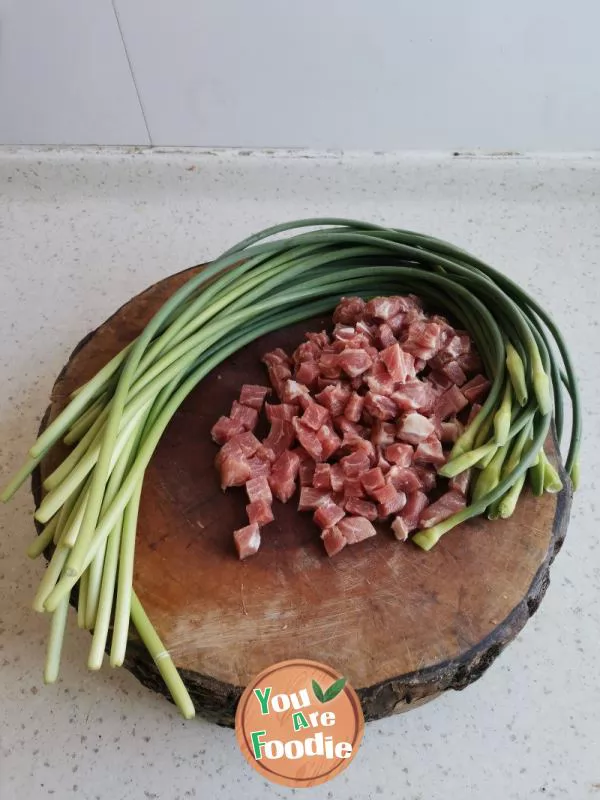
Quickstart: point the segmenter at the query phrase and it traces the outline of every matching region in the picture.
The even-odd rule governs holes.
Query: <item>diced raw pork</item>
[[[360,420],[364,405],[364,398],[356,392],[354,392],[350,395],[343,412],[344,417],[351,422],[358,423]]]
[[[321,348],[313,342],[307,341],[302,343],[297,347],[292,356],[293,363],[298,366],[304,363],[308,363],[317,361],[321,354]]]
[[[366,306],[366,314],[378,320],[386,321],[394,316],[404,310],[401,297],[389,296],[391,297],[376,297],[369,301]]]
[[[406,467],[401,467],[396,465],[391,467],[386,477],[389,482],[398,490],[402,491],[407,494],[415,492],[422,488],[422,483],[418,474],[416,468]]]
[[[415,359],[411,354],[401,349],[399,344],[396,343],[381,351],[380,356],[388,371],[391,377],[395,381],[404,383],[408,380],[415,377]]]
[[[363,517],[344,517],[335,527],[343,536],[348,544],[354,544],[376,535],[376,531],[371,522]]]
[[[307,460],[301,461],[299,469],[299,480],[301,486],[312,486],[314,478],[314,474],[316,469],[316,463],[310,456]]]
[[[384,519],[390,515],[398,512],[403,508],[406,503],[406,495],[402,490],[397,490],[391,482],[385,484],[385,486],[376,490],[371,494],[377,503],[378,515],[380,519]]]
[[[473,403],[478,401],[486,395],[490,386],[490,382],[482,375],[477,375],[461,387],[461,391],[469,403]]]
[[[315,511],[313,517],[315,524],[323,530],[332,527],[343,519],[345,515],[344,509],[339,506],[332,501],[321,504]]]
[[[441,330],[440,325],[436,323],[417,320],[409,325],[408,329],[401,342],[402,349],[410,353],[417,358],[428,360],[434,356],[438,351],[440,347],[440,336]]]
[[[257,524],[259,528],[268,524],[274,520],[274,517],[271,505],[263,500],[257,500],[246,505],[246,511],[248,518],[250,524]]]
[[[218,444],[223,444],[227,442],[236,435],[241,433],[246,429],[239,421],[233,420],[229,417],[225,416],[221,416],[213,426],[211,429],[211,435],[214,441]]]
[[[332,417],[341,416],[351,394],[350,390],[338,384],[325,388],[315,396],[316,401],[323,406],[328,409]]]
[[[321,376],[331,379],[336,379],[340,378],[342,371],[340,360],[340,356],[337,352],[329,353],[323,352],[320,357],[317,363],[320,371]]]
[[[313,402],[311,402],[306,408],[301,418],[302,423],[313,430],[318,431],[322,426],[330,421],[330,415],[328,410],[320,404]]]
[[[219,468],[221,479],[221,486],[222,490],[232,486],[242,486],[253,477],[252,473],[252,469],[247,460],[243,455],[236,455],[232,454],[224,457],[220,463]]]
[[[429,528],[462,510],[466,507],[466,499],[462,494],[455,490],[450,490],[444,494],[437,500],[425,508],[421,514],[419,520],[419,526],[422,528]]]
[[[363,517],[372,522],[376,520],[378,515],[377,508],[375,504],[359,497],[351,496],[345,500],[344,509],[349,514]]]
[[[343,490],[345,498],[354,497],[361,498],[365,496],[362,483],[359,477],[345,477]]]
[[[266,478],[269,476],[271,469],[271,463],[256,456],[247,459],[248,466],[250,467],[252,479],[262,477]]]
[[[393,392],[392,397],[400,412],[413,410],[425,413],[430,413],[437,396],[433,386],[426,382],[418,380],[414,380],[406,383],[399,387]]]
[[[360,479],[366,493],[372,496],[375,491],[385,486],[386,483],[384,475],[382,471],[378,466],[363,473],[360,477]]]
[[[409,533],[417,529],[419,522],[419,518],[422,512],[427,506],[429,502],[427,496],[421,491],[416,491],[407,496],[407,502],[400,514],[392,524],[392,529],[397,539],[405,541]]]
[[[467,426],[473,421],[481,409],[483,407],[478,403],[474,403],[471,408],[467,420]]]
[[[249,406],[245,406],[234,399],[231,409],[230,414],[231,419],[241,424],[244,430],[251,431],[255,429],[258,422],[259,414],[258,410]]]
[[[301,445],[309,454],[313,460],[318,462],[323,460],[323,447],[318,437],[316,432],[304,425],[299,418],[293,418],[292,423],[296,437]]]
[[[391,326],[386,322],[379,325],[378,330],[378,337],[381,347],[386,348],[390,346],[395,344],[397,340],[393,330]]]
[[[275,350],[265,353],[260,360],[269,367],[273,366],[284,365],[290,367],[292,362],[290,358],[282,348],[276,348]]]
[[[414,464],[413,468],[421,483],[421,488],[423,492],[428,492],[434,489],[437,483],[437,473],[435,468],[422,464]]]
[[[465,374],[458,362],[453,360],[442,366],[440,370],[453,384],[460,387],[465,383],[467,379]]]
[[[252,503],[262,500],[271,505],[273,499],[271,490],[268,482],[265,477],[255,477],[246,482],[245,486],[249,501]]]
[[[275,404],[265,403],[265,412],[268,421],[272,423],[275,419],[291,421],[291,420],[300,413],[299,405],[286,403]]]
[[[357,477],[363,474],[369,469],[370,465],[369,457],[364,450],[357,450],[344,457],[339,462],[345,475],[349,477]]]
[[[327,463],[320,463],[315,466],[312,486],[317,489],[330,490],[331,488],[331,465]]]
[[[259,411],[261,410],[266,397],[273,392],[271,388],[259,385],[249,384],[243,384],[240,394],[239,402],[243,404]]]
[[[301,486],[298,505],[298,511],[303,511],[314,510],[324,503],[331,501],[331,494],[329,491],[316,489],[314,487],[306,486]]]
[[[240,561],[256,553],[260,546],[261,540],[259,527],[255,522],[249,525],[235,531],[233,535],[235,544]]]
[[[385,447],[385,457],[388,462],[403,467],[409,467],[412,462],[414,452],[411,445],[404,443],[395,443]]]
[[[328,556],[332,557],[341,551],[347,544],[346,539],[340,530],[336,527],[324,531],[321,535],[322,541]]]
[[[305,334],[306,338],[309,342],[313,343],[322,349],[326,347],[330,344],[330,340],[327,331],[323,330],[319,332],[308,332]]]
[[[276,457],[291,447],[294,440],[294,428],[293,423],[297,420],[294,418],[292,422],[275,418],[271,424],[270,432],[263,442],[264,446],[272,450]]]
[[[338,362],[342,370],[350,377],[357,377],[367,371],[372,365],[372,359],[364,349],[354,349],[346,348],[338,357]]]
[[[463,426],[461,422],[455,418],[440,422],[440,438],[443,443],[454,443],[461,434],[463,430]]]
[[[390,398],[380,394],[375,394],[369,390],[365,397],[365,409],[375,418],[383,421],[387,421],[395,419],[398,413],[397,407],[394,401]]]
[[[419,443],[415,451],[414,456],[416,462],[433,464],[437,466],[444,464],[446,460],[440,440],[433,434],[425,440]]]
[[[317,385],[318,378],[320,377],[320,369],[317,362],[313,361],[307,361],[300,364],[297,368],[295,373],[295,377],[298,382],[303,384],[313,390]]]
[[[434,432],[435,428],[434,424],[426,417],[416,412],[410,412],[399,422],[397,430],[397,438],[410,444],[417,445],[426,439]]]
[[[333,314],[333,319],[334,323],[341,323],[345,325],[354,325],[364,316],[366,303],[362,298],[356,297],[342,297]]]
[[[443,393],[436,402],[434,408],[434,414],[441,422],[451,416],[455,415],[468,405],[468,401],[460,389],[455,385],[453,385]]]
[[[371,440],[374,445],[378,447],[385,447],[394,443],[395,438],[396,428],[393,423],[383,422],[379,420],[375,420],[372,427],[371,434]]]
[[[365,382],[370,390],[376,394],[382,394],[389,397],[393,394],[397,387],[397,382],[391,377],[385,364],[381,360],[377,360],[373,365],[370,371],[365,377]]]
[[[322,459],[327,460],[337,452],[341,445],[342,441],[330,425],[323,425],[316,434],[321,445]]]
[[[472,476],[472,469],[468,469],[450,479],[448,485],[450,490],[454,490],[466,497],[468,492]]]

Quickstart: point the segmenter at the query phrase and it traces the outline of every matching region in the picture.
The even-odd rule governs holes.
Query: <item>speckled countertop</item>
[[[527,798],[600,798],[600,574],[599,521],[595,477],[600,471],[600,159],[596,157],[460,157],[276,153],[18,150],[0,149],[0,428],[2,481],[20,462],[34,436],[54,379],[75,344],[129,297],[167,274],[207,259],[254,230],[287,218],[321,215],[367,218],[432,233],[464,245],[516,278],[553,312],[575,355],[586,410],[581,490],[576,496],[567,541],[552,570],[552,582],[542,606],[519,637],[476,685],[401,716],[370,724],[357,759],[332,784],[301,792],[303,797],[343,800],[384,797],[406,800],[446,800],[450,797],[520,800]],[[31,495],[22,489],[14,503],[1,509],[0,590],[0,799],[77,798],[93,800],[288,797],[295,792],[266,784],[243,760],[232,733],[199,720],[183,723],[171,705],[142,687],[124,670],[88,674],[84,664],[89,635],[70,625],[59,684],[46,688],[40,679],[48,621],[30,610],[30,599],[44,565],[27,563],[23,551],[33,536]]]

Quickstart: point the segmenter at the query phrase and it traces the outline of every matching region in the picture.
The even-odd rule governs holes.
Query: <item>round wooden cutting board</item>
[[[538,607],[549,582],[549,567],[565,537],[572,491],[536,498],[526,491],[512,519],[493,522],[478,518],[447,534],[430,554],[409,543],[398,543],[389,530],[328,559],[309,514],[297,513],[294,502],[274,505],[276,520],[264,530],[261,551],[243,563],[237,559],[231,533],[245,523],[245,491],[236,488],[222,494],[213,462],[217,449],[208,432],[219,415],[227,413],[243,382],[267,383],[260,355],[277,346],[292,350],[302,339],[305,330],[319,330],[331,323],[323,318],[260,338],[216,369],[189,396],[171,422],[146,473],[139,520],[135,564],[135,589],[185,680],[198,712],[221,724],[232,725],[238,699],[251,677],[277,661],[300,658],[325,662],[346,676],[359,694],[367,720],[414,707],[448,689],[462,689],[482,674]],[[157,308],[200,267],[165,279],[133,299],[79,344],[56,382],[43,426],[62,409],[69,394],[138,334]],[[132,631],[126,665],[145,685],[164,693],[164,683]],[[43,462],[33,481],[36,504],[40,501],[40,482],[65,454],[58,448]],[[550,456],[556,464],[555,445],[548,443]]]

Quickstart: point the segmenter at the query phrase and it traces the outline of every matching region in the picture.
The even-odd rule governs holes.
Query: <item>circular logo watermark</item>
[[[344,676],[328,666],[317,662],[299,659],[277,663],[255,677],[245,689],[237,708],[235,724],[236,736],[243,754],[250,764],[264,777],[276,783],[290,787],[305,787],[318,785],[332,779],[346,767],[355,756],[364,732],[364,718],[358,697]]]

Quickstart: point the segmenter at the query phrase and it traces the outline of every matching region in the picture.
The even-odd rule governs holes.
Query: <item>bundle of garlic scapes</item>
[[[428,551],[450,529],[473,516],[506,517],[511,515],[528,475],[533,492],[559,491],[563,484],[542,450],[553,420],[560,443],[564,425],[564,393],[570,398],[572,414],[565,468],[575,486],[578,480],[578,454],[581,431],[578,387],[565,342],[548,314],[514,282],[470,254],[443,241],[413,232],[342,219],[308,219],[269,228],[237,244],[189,280],[163,305],[136,340],[117,355],[72,396],[69,404],[32,445],[29,459],[3,492],[2,501],[7,501],[60,439],[74,449],[44,482],[45,495],[34,516],[45,527],[28,552],[34,558],[53,544],[53,553],[34,600],[34,609],[53,614],[44,679],[50,683],[57,678],[71,590],[78,584],[78,624],[93,631],[88,667],[100,669],[111,628],[110,664],[123,664],[131,619],[185,718],[194,716],[194,706],[175,667],[132,588],[136,524],[144,472],[165,429],[183,400],[211,370],[249,342],[271,331],[332,310],[342,296],[413,293],[457,320],[473,336],[492,385],[484,405],[456,442],[440,473],[449,478],[473,467],[480,469],[469,504],[464,510],[413,537],[415,544]]]

